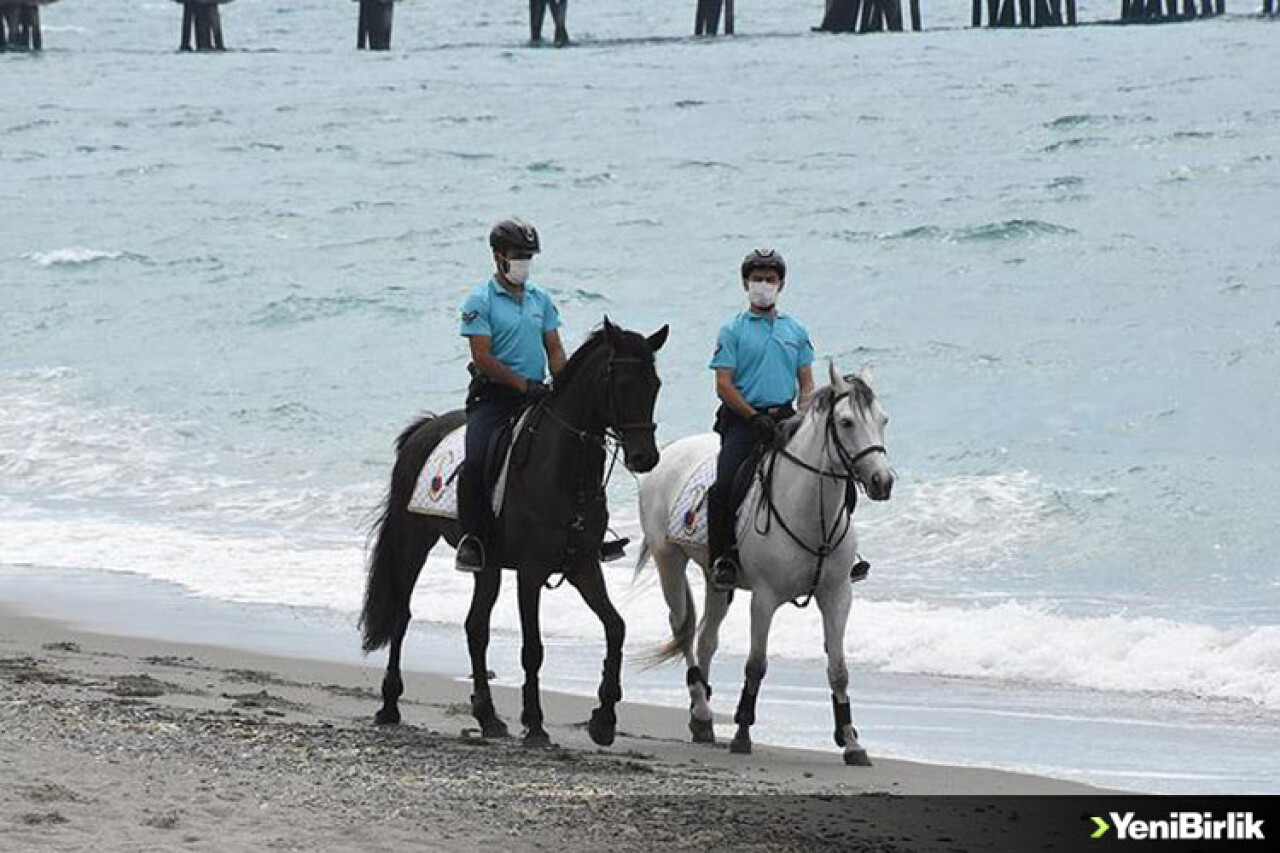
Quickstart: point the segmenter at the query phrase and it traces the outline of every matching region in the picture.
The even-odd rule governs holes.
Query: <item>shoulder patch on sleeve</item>
[[[470,323],[477,319],[479,315],[479,312],[475,310],[464,310],[461,314],[461,318],[464,323]]]

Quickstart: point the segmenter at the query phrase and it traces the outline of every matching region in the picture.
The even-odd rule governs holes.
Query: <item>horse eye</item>
[[[843,428],[850,428],[854,426],[854,422],[852,418],[846,417],[843,417],[840,422]]]

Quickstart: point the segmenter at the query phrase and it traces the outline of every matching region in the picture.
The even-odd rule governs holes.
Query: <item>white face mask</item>
[[[518,285],[523,285],[528,279],[532,263],[532,259],[509,259],[507,262],[507,270],[505,274],[506,278],[513,284]]]
[[[770,309],[776,305],[780,288],[779,284],[763,281],[750,280],[747,285],[751,306],[762,309]]]

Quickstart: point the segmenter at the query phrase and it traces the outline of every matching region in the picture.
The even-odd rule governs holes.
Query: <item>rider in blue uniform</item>
[[[459,523],[463,534],[457,550],[455,567],[460,571],[477,572],[485,567],[492,516],[484,481],[485,456],[492,436],[529,402],[535,402],[550,391],[545,383],[548,365],[554,377],[567,362],[558,331],[560,316],[549,295],[528,280],[533,256],[540,252],[540,240],[534,227],[519,218],[505,219],[493,226],[489,238],[496,270],[493,276],[470,294],[461,311],[461,334],[469,340],[472,378],[466,403],[467,425],[464,461],[458,484]]]
[[[775,441],[778,422],[794,414],[796,400],[802,407],[814,390],[811,370],[814,352],[807,330],[799,321],[776,310],[777,299],[785,286],[786,266],[783,257],[775,250],[757,249],[748,254],[741,265],[742,285],[749,298],[749,308],[722,325],[710,366],[715,371],[717,395],[722,402],[716,417],[715,430],[721,437],[716,479],[708,494],[708,536],[714,586],[723,591],[736,587],[738,572],[735,538],[734,510],[730,493],[739,467],[759,449]]]

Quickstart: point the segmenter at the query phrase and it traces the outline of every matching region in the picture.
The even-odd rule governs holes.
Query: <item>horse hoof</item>
[[[401,715],[397,708],[389,708],[385,707],[376,712],[374,719],[375,724],[380,726],[395,725],[401,723]]]
[[[526,731],[523,740],[524,746],[530,748],[549,748],[552,744],[549,734],[543,730],[534,730]]]
[[[481,722],[481,733],[484,738],[490,739],[505,738],[509,736],[509,731],[507,726],[500,718],[494,717],[491,719]]]
[[[749,755],[752,753],[752,743],[749,738],[740,736],[734,736],[729,747],[729,751],[734,754]]]
[[[859,748],[844,751],[843,757],[844,763],[848,766],[853,766],[868,767],[873,765],[865,749]]]
[[[588,733],[594,743],[600,746],[609,746],[614,743],[616,731],[616,716],[613,712],[602,709],[596,709],[593,713],[588,726]]]
[[[715,744],[715,739],[714,726],[712,720],[700,720],[696,718],[690,718],[689,727],[692,737],[693,743],[710,744]]]

